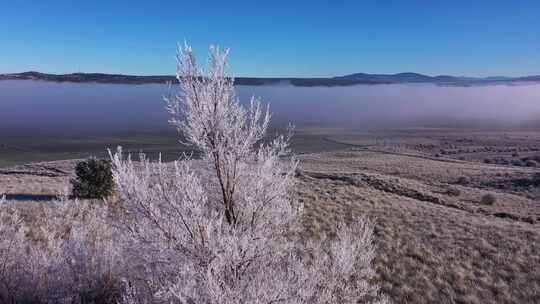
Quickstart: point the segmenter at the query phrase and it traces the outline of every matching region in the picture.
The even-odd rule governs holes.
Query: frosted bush
[[[121,149],[111,155],[114,176],[124,213],[121,224],[126,232],[122,244],[138,276],[130,277],[128,292],[123,296],[126,303],[146,302],[158,299],[186,303],[236,304],[243,303],[326,303],[387,302],[378,293],[378,288],[367,282],[375,274],[371,264],[374,254],[372,239],[372,225],[362,217],[349,226],[339,226],[336,237],[319,240],[302,239],[299,217],[303,208],[294,198],[294,175],[298,162],[288,149],[292,130],[271,140],[266,139],[270,118],[269,107],[263,108],[259,100],[252,97],[247,109],[235,98],[234,79],[226,75],[228,49],[222,52],[217,47],[211,47],[207,71],[200,69],[189,45],[179,46],[177,61],[177,78],[180,84],[180,93],[167,97],[167,108],[172,116],[170,121],[180,132],[182,142],[191,146],[201,154],[201,160],[195,160],[185,157],[173,163],[151,162],[142,154],[138,162],[132,161],[130,155],[123,155]]]
[[[95,301],[99,299],[100,303],[115,303],[121,295],[121,287],[118,280],[122,266],[121,259],[115,246],[113,231],[108,223],[105,223],[107,217],[105,208],[75,201],[66,201],[62,200],[41,208],[35,208],[33,212],[42,212],[38,221],[30,222],[20,215],[16,207],[5,201],[0,204],[0,303],[54,303],[66,301],[76,303]]]

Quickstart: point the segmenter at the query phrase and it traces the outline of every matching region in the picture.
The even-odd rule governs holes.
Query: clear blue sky
[[[174,74],[174,57],[176,42],[188,39],[200,55],[206,55],[208,44],[215,43],[231,48],[231,62],[234,74],[240,76],[333,76],[357,72],[390,73],[409,71],[431,74],[467,75],[471,76],[540,74],[540,1],[501,0],[405,1],[317,1],[313,0],[231,1],[137,1],[36,1],[0,0],[0,73],[34,70],[53,73],[66,73],[79,71],[136,74]]]

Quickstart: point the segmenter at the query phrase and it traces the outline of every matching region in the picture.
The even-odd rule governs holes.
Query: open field
[[[406,128],[399,130],[380,130],[316,127],[297,129],[292,141],[292,148],[295,153],[308,153],[348,149],[372,149],[380,151],[416,154],[432,157],[440,157],[458,160],[516,166],[540,167],[540,131],[492,131],[451,128]],[[46,132],[20,132],[0,133],[2,140],[0,144],[0,168],[33,162],[84,158],[90,156],[107,157],[107,148],[115,148],[120,145],[127,151],[134,153],[142,151],[151,156],[161,153],[163,158],[168,161],[174,160],[183,152],[188,152],[189,148],[178,143],[178,136],[173,127],[163,129],[152,129],[145,132],[129,130],[119,131],[95,131],[83,132],[51,130]]]
[[[97,133],[87,134],[38,134],[30,135],[8,134],[2,137],[0,144],[0,168],[36,162],[86,158],[90,156],[107,157],[107,148],[116,149],[117,146],[122,146],[126,152],[136,154],[141,151],[153,158],[161,154],[164,161],[172,161],[176,159],[184,152],[190,153],[190,149],[179,144],[177,132],[171,128],[165,131],[152,131],[145,134],[130,132],[107,135]],[[294,150],[298,153],[312,152],[333,150],[346,148],[347,144],[331,142],[325,139],[329,131],[308,130],[309,132],[300,131],[295,137],[292,144]],[[329,134],[334,134],[332,130]]]
[[[485,181],[500,174],[527,177],[532,173],[522,169],[505,168],[488,165],[475,165],[414,158],[408,156],[370,152],[338,152],[308,155],[303,158],[303,171],[300,193],[308,208],[306,223],[308,228],[314,232],[331,228],[336,215],[350,209],[377,219],[376,233],[379,250],[377,265],[383,289],[398,303],[537,303],[540,299],[540,277],[536,270],[540,262],[540,205],[538,200],[531,199],[522,193],[512,193],[485,185]],[[497,198],[494,204],[483,203],[481,197],[489,192]],[[460,176],[468,176],[471,182],[465,186],[456,183]]]
[[[376,263],[379,282],[385,292],[397,303],[540,303],[540,274],[537,270],[540,264],[540,182],[533,177],[540,169],[531,163],[527,166],[521,158],[539,156],[540,132],[477,132],[426,129],[422,130],[386,131],[344,134],[326,132],[323,136],[315,130],[310,131],[313,137],[304,137],[303,150],[296,146],[301,162],[298,178],[298,198],[307,205],[304,220],[306,231],[315,236],[323,230],[331,231],[335,221],[347,212],[365,214],[376,220],[376,241],[378,248]],[[9,202],[19,205],[25,214],[31,214],[55,196],[68,190],[75,161],[57,161],[14,166],[0,169],[0,193],[6,193]],[[485,162],[486,158],[520,159],[523,163]],[[309,152],[324,150],[325,145],[331,148],[326,152]]]

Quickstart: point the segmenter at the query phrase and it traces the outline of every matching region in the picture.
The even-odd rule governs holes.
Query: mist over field
[[[304,88],[284,86],[268,87],[239,87],[240,93],[245,96],[252,92],[266,100],[272,100],[272,108],[278,120],[288,119],[295,122],[299,126],[317,126],[382,128],[417,124],[429,126],[449,122],[494,122],[516,124],[528,122],[540,116],[540,85],[506,86],[508,85],[463,87],[457,86],[439,86],[431,84],[393,84],[391,85],[363,85],[343,87],[320,87]]]
[[[237,86],[237,92],[242,102],[247,102],[251,95],[260,96],[264,104],[270,102],[274,127],[280,127],[291,121],[299,128],[383,128],[409,126],[443,126],[463,124],[476,127],[511,126],[531,126],[540,116],[540,85],[500,85],[463,87],[457,86],[439,86],[431,84],[395,84],[391,85],[362,85],[342,87],[296,87],[287,85],[265,86]],[[142,131],[146,132],[170,130],[162,96],[170,92],[166,85],[147,84],[139,85],[55,83],[39,81],[1,81],[0,86],[0,129],[4,132],[40,132],[64,130],[100,132],[105,130],[112,131]]]

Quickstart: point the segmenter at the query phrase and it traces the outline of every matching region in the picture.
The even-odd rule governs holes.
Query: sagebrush
[[[122,277],[125,265],[114,240],[118,239],[108,219],[106,206],[62,199],[51,203],[54,205],[37,206],[32,208],[40,220],[29,221],[30,215],[23,216],[14,203],[0,200],[0,303],[118,303],[123,292]]]

